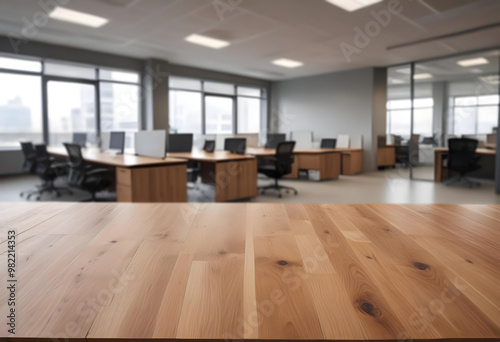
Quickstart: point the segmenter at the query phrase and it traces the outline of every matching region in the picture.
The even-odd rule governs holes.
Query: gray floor
[[[479,188],[470,189],[459,185],[455,186],[447,186],[441,183],[436,183],[428,181],[409,181],[406,169],[390,169],[388,170],[351,176],[342,176],[337,180],[317,182],[304,180],[294,180],[280,181],[281,184],[294,187],[300,192],[297,196],[283,192],[283,198],[278,198],[272,190],[264,195],[259,195],[251,200],[251,202],[275,202],[284,203],[288,202],[303,203],[450,203],[473,204],[500,204],[500,195],[495,194],[493,180],[476,180],[482,183]],[[19,196],[20,191],[32,189],[40,182],[36,177],[28,176],[0,177],[0,201],[27,201]],[[209,201],[213,198],[213,189],[209,187],[198,184],[196,188],[188,190],[188,201],[204,202]],[[90,195],[75,189],[73,195],[62,194],[60,198],[49,194],[42,196],[41,201],[77,201],[88,199]],[[114,193],[100,193],[100,197],[113,199]],[[270,180],[259,178],[259,185],[271,184]],[[33,196],[30,201],[36,201]]]

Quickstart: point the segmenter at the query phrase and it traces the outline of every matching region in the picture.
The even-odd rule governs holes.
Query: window
[[[30,141],[35,143],[39,143],[43,141],[42,126],[42,103],[41,76],[0,73],[0,146],[5,147],[19,147],[19,141]]]
[[[478,134],[485,134],[492,133],[494,127],[498,127],[498,115],[499,95],[486,95],[484,96],[463,96],[451,98],[451,107],[449,121],[450,134],[455,135],[462,135],[469,134],[473,135]]]
[[[233,107],[234,105],[232,97],[213,96],[209,96],[205,96],[206,124],[205,128],[207,134],[233,134]]]
[[[138,73],[122,71],[119,70],[101,69],[99,71],[99,76],[100,80],[110,81],[114,81],[130,83],[139,83],[139,75]]]
[[[232,84],[199,80],[180,77],[170,77],[169,81],[170,93],[169,121],[170,131],[180,133],[209,134],[254,134],[260,132],[261,119],[263,112],[264,91],[259,88],[239,86]]]
[[[30,72],[39,73],[42,71],[42,63],[39,61],[26,60],[4,57],[0,57],[0,69],[6,69],[13,70]]]
[[[48,81],[48,95],[49,141],[51,145],[60,145],[65,142],[72,142],[72,133],[76,132],[95,133],[96,129],[96,108],[95,85],[89,84],[54,81]]]
[[[409,99],[402,99],[400,100],[391,100],[387,102],[387,133],[396,135],[407,136],[411,135],[410,134],[412,101]],[[433,136],[433,98],[419,98],[414,100],[414,113],[413,128],[414,134],[418,134],[422,136]]]
[[[187,133],[202,134],[202,94],[199,92],[176,90],[170,90],[169,94],[170,98],[169,109],[169,123],[170,131],[176,133]]]
[[[96,80],[96,68],[92,67],[71,65],[58,63],[48,62],[44,64],[44,73],[47,75],[59,76],[64,77],[81,79]]]
[[[133,141],[134,133],[139,130],[140,108],[140,89],[138,85],[106,82],[100,82],[101,131],[105,132],[116,131],[127,131],[125,144],[125,148],[132,148],[134,143]]]

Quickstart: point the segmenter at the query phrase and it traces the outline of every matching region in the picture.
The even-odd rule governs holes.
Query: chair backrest
[[[224,149],[225,151],[229,151],[232,153],[245,154],[246,148],[246,139],[244,138],[226,138],[224,142]]]
[[[288,174],[292,172],[292,165],[294,160],[293,156],[293,152],[296,142],[294,141],[286,141],[278,144],[275,157],[276,159],[276,170],[282,175]]]
[[[275,134],[267,134],[267,138],[266,140],[265,147],[268,148],[276,149],[279,143],[286,141],[286,134],[282,133],[277,133]]]
[[[478,145],[478,141],[474,139],[464,138],[454,138],[448,140],[449,152],[448,163],[448,167],[453,169],[454,168],[470,165],[471,161],[475,160],[476,150]]]
[[[321,140],[320,148],[336,148],[336,139],[325,138]]]
[[[174,153],[189,153],[192,151],[193,143],[193,136],[192,132],[187,134],[169,134],[167,146],[167,152]]]
[[[337,148],[350,148],[350,139],[349,135],[339,135],[337,141]]]
[[[203,145],[203,150],[208,153],[210,153],[214,152],[215,148],[216,142],[215,140],[205,140],[204,147]]]
[[[76,144],[65,143],[64,145],[68,154],[68,159],[70,167],[68,175],[68,185],[73,186],[80,187],[83,183],[85,179],[86,165],[82,153],[80,145]]]
[[[22,169],[23,169],[23,172],[30,173],[35,173],[36,165],[36,154],[35,149],[32,143],[33,142],[20,142],[24,158]]]
[[[50,170],[51,162],[50,156],[48,153],[47,148],[45,144],[37,144],[35,145],[34,145],[36,157],[36,174],[40,176],[43,176],[48,174]]]
[[[72,142],[73,144],[77,144],[82,147],[86,147],[85,146],[87,142],[87,134],[85,133],[73,133],[72,136]]]

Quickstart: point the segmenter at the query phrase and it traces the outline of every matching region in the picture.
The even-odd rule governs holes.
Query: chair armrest
[[[85,174],[87,176],[103,175],[111,172],[107,169],[103,168],[99,169],[93,169],[89,171],[86,171]]]

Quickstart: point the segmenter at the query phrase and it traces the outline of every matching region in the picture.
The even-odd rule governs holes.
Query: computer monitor
[[[114,151],[118,151],[118,154],[122,154],[124,153],[125,141],[125,132],[111,132],[110,137],[109,145],[109,149]]]
[[[75,144],[76,144],[82,147],[85,147],[87,142],[87,134],[85,133],[73,133],[72,136],[72,143]]]
[[[268,148],[276,149],[278,144],[282,142],[286,141],[286,134],[283,134],[280,133],[276,134],[267,134],[267,138],[266,142],[265,147]]]
[[[168,138],[167,147],[167,152],[172,153],[189,153],[192,151],[193,143],[193,134],[187,133],[189,134],[170,134]]]
[[[245,154],[246,150],[246,139],[244,138],[226,138],[224,144],[224,150],[229,151],[232,153]]]

